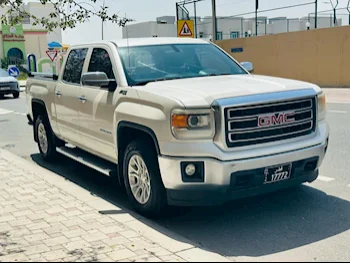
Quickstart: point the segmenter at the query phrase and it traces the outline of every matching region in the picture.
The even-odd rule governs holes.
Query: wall
[[[46,57],[47,57],[46,52],[48,48],[47,47],[47,42],[46,33],[32,32],[34,33],[26,32],[25,33],[25,42],[27,55],[28,54],[34,53],[37,58]]]
[[[323,86],[337,86],[339,87],[350,86],[350,26],[342,26],[333,28],[321,29],[288,33],[257,37],[227,40],[217,41],[218,45],[224,49],[240,62],[245,61],[250,61],[254,63],[255,70],[255,74],[267,75],[295,79],[314,83]],[[244,48],[243,53],[231,53],[231,48]]]
[[[47,3],[44,5],[40,3],[36,2],[31,2],[26,5],[26,8],[31,14],[36,16],[37,18],[48,17],[50,13],[54,13],[55,11],[53,4],[49,3]],[[56,27],[53,31],[48,33],[47,36],[47,43],[54,41],[57,42],[62,43],[62,32],[61,28]],[[31,19],[31,23],[30,25],[26,25],[25,24],[24,29],[38,30],[43,30],[46,28],[41,25],[32,26],[33,19],[32,21]],[[59,22],[59,18],[50,18],[51,21],[54,21]]]

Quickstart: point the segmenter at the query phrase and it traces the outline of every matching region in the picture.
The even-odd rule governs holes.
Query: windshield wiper
[[[173,77],[171,78],[161,78],[153,80],[144,81],[140,82],[138,82],[132,85],[133,86],[144,86],[148,84],[148,83],[162,81],[171,80],[180,79],[183,77]]]
[[[221,74],[211,73],[213,74],[203,75],[206,76],[218,76],[231,75],[231,73],[219,73]]]

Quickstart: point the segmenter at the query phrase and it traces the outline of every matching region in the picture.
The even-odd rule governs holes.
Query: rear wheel
[[[4,97],[4,95],[0,94],[0,99],[3,99]]]
[[[46,117],[39,115],[36,120],[35,127],[38,140],[38,145],[40,153],[42,157],[45,161],[53,161],[57,155],[55,142],[54,141],[54,137],[52,133],[50,128],[49,121]]]
[[[13,96],[15,99],[19,98],[20,94],[19,92],[15,92],[14,94],[13,92]]]
[[[157,156],[151,144],[143,141],[134,141],[127,146],[124,157],[123,168],[124,180],[127,193],[130,200],[133,206],[137,212],[148,217],[159,217],[161,214],[167,206],[166,193],[164,186],[162,182],[158,163]]]

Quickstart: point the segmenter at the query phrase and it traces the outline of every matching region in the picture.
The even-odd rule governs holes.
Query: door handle
[[[88,100],[83,96],[82,96],[78,98],[82,103],[84,103]]]
[[[62,94],[59,90],[57,93],[56,91],[56,95],[59,99],[62,95]]]

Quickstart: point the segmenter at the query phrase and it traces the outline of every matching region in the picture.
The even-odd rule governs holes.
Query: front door
[[[70,50],[64,70],[62,78],[56,85],[55,96],[55,100],[57,124],[60,135],[69,142],[78,144],[80,143],[79,126],[80,123],[79,118],[79,112],[81,105],[81,103],[78,98],[81,87],[81,77],[83,70],[84,64],[88,50],[88,48],[83,48],[79,49]]]
[[[82,142],[85,147],[100,155],[104,156],[111,161],[115,161],[116,157],[114,132],[113,131],[115,103],[116,92],[109,91],[107,87],[83,86],[81,88],[80,95],[84,100],[80,108],[80,129]],[[110,57],[111,51],[105,46],[93,48],[87,72],[105,72],[111,81],[110,85],[116,86],[116,78],[113,69],[112,60]]]

